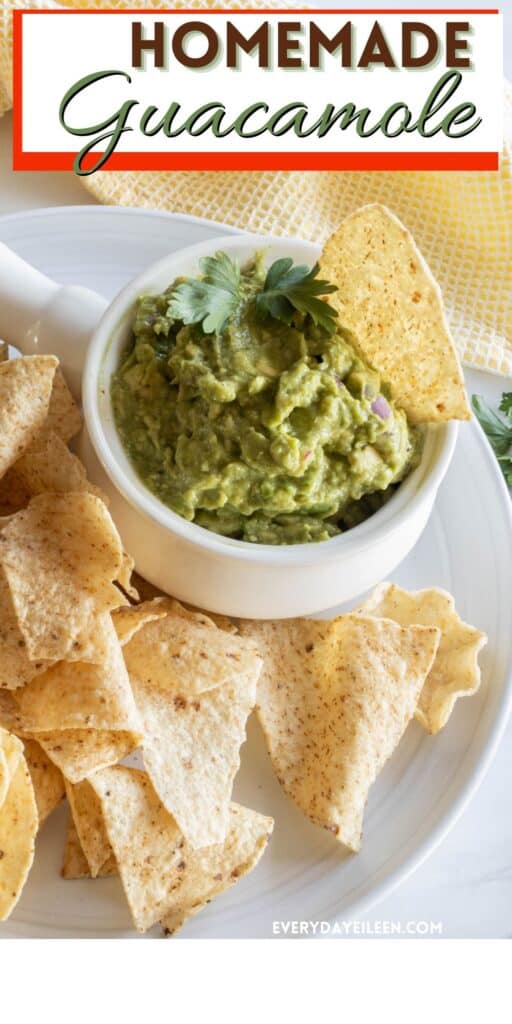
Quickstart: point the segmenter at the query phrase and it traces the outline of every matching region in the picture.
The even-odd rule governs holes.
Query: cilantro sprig
[[[321,296],[337,291],[336,286],[318,277],[319,269],[318,263],[312,269],[304,265],[294,265],[292,259],[282,258],[273,263],[267,273],[262,287],[255,297],[256,312],[261,319],[272,318],[291,325],[296,312],[310,316],[316,326],[321,326],[330,336],[335,332],[337,313]],[[172,316],[186,324],[201,324],[205,334],[221,333],[227,321],[241,300],[241,277],[239,265],[223,252],[217,252],[215,256],[200,259],[200,266],[203,275],[201,279],[188,279],[177,285],[172,294],[169,310]]]
[[[290,325],[296,311],[310,315],[315,325],[323,327],[330,335],[335,332],[336,326],[337,311],[324,300],[318,297],[337,291],[337,286],[317,277],[320,269],[317,263],[312,269],[303,265],[294,266],[291,258],[281,258],[273,263],[267,273],[263,289],[256,297],[256,308],[259,315],[263,318],[270,316]]]
[[[507,484],[512,487],[512,392],[503,393],[499,408],[500,412],[505,413],[505,417],[500,417],[492,410],[480,395],[472,395],[472,407],[488,439],[500,465]]]

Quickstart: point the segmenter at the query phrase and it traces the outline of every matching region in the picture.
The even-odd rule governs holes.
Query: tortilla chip
[[[64,495],[42,494],[32,499],[28,507],[11,518],[0,532],[0,561],[8,582],[19,627],[31,659],[47,658],[54,660],[65,658],[79,634],[90,625],[93,617],[126,602],[113,583],[122,567],[123,553],[118,534],[104,503],[92,494],[72,492]]]
[[[252,672],[254,668],[254,649],[236,637],[205,623],[201,613],[191,613],[178,604],[167,598],[172,618],[172,629],[168,626],[167,617],[153,622],[145,628],[146,645],[144,651],[144,670],[148,678],[159,679],[162,673],[162,667],[166,662],[171,664],[175,686],[190,696],[202,693],[219,685],[226,686],[237,683],[240,677]],[[138,644],[139,657],[142,658],[141,644]]]
[[[0,341],[0,362],[6,361],[9,357],[9,347],[7,343],[3,341]]]
[[[167,606],[164,602],[168,599],[157,598],[134,606],[126,606],[115,610],[112,614],[112,619],[119,639],[122,646],[126,645],[141,628],[148,623],[164,617],[168,614]]]
[[[136,704],[143,722],[142,756],[153,786],[168,812],[172,814],[189,844],[194,848],[224,842],[229,822],[229,809],[234,779],[240,764],[240,748],[245,739],[246,722],[256,702],[256,684],[261,668],[261,660],[251,645],[216,628],[173,613],[142,627],[124,648],[124,655]],[[194,662],[194,644],[201,653],[200,669],[205,688],[201,692],[196,670],[187,675],[186,667]]]
[[[18,705],[13,695],[10,691],[0,689],[0,728],[20,736],[22,732],[22,720]]]
[[[113,641],[113,620],[110,612],[103,612],[90,620],[86,628],[80,633],[67,653],[65,661],[70,662],[76,661],[98,665],[104,664],[110,658]]]
[[[91,877],[97,877],[107,861],[112,858],[113,854],[103,820],[102,806],[98,796],[88,781],[84,781],[74,786],[67,784],[66,791],[73,820],[82,850],[86,860]]]
[[[193,622],[212,628],[218,628],[234,634],[238,633],[238,628],[232,620],[223,614],[202,610],[187,603],[183,603],[172,597],[167,597],[168,607],[172,613]]]
[[[187,604],[183,604],[165,594],[166,593],[147,581],[136,572],[133,573],[133,583],[137,590],[141,601],[146,602],[158,597],[164,598],[172,601],[175,606],[181,608],[184,613],[190,613],[193,617],[197,617],[206,624],[207,622],[216,626],[228,632],[237,633],[237,628],[234,622],[227,616],[217,613],[202,610]]]
[[[45,671],[51,663],[46,659],[31,661],[28,655],[25,642],[19,628],[8,584],[3,572],[0,568],[0,689],[12,690],[24,686],[39,674]]]
[[[18,476],[16,470],[16,464],[10,468],[0,480],[0,517],[9,516],[25,507],[28,503],[30,499],[30,494]]]
[[[65,795],[65,787],[62,775],[37,742],[27,738],[24,742],[24,754],[33,785],[37,808],[40,827],[61,802]]]
[[[96,774],[89,780],[101,800],[104,821],[117,862],[128,903],[137,929],[143,931],[170,915],[173,922],[178,914],[181,920],[227,887],[255,866],[263,851],[273,826],[272,819],[233,805],[230,817],[230,827],[226,843],[195,851],[187,845],[174,820],[160,802],[147,775],[135,769],[119,766]]]
[[[4,803],[12,780],[16,771],[21,756],[23,752],[23,745],[19,739],[4,729],[0,728],[0,811]]]
[[[1,741],[2,734],[0,731],[0,810],[4,802],[7,794],[11,779],[7,758],[2,748]]]
[[[396,747],[416,709],[417,700],[436,653],[440,636],[439,629],[418,626],[405,629],[390,621],[346,614],[330,622],[300,619],[271,622],[242,622],[241,633],[255,641],[264,660],[257,696],[258,712],[276,776],[287,794],[313,822],[329,831],[353,852],[360,849],[364,808],[372,783]]]
[[[30,356],[0,362],[0,478],[14,464],[26,448],[34,441],[47,417],[53,380],[58,361],[54,356]]]
[[[77,457],[67,447],[60,437],[52,431],[44,430],[39,438],[35,440],[16,463],[11,472],[18,478],[20,489],[23,488],[30,498],[43,493],[61,493],[87,491],[103,498],[102,492],[88,481],[84,466]]]
[[[189,622],[215,629],[216,625],[214,617],[211,613],[206,613],[189,605],[184,604],[169,595],[162,594],[149,601],[145,601],[137,606],[147,610],[159,608],[161,614],[153,616],[156,618],[163,618],[167,614],[172,614]],[[218,616],[219,620],[227,619],[223,616]]]
[[[358,609],[365,615],[373,615],[390,619],[402,626],[419,625],[437,627],[441,632],[440,644],[433,664],[420,695],[415,717],[429,733],[435,734],[446,724],[458,698],[474,694],[480,686],[480,668],[478,664],[478,654],[488,641],[485,634],[463,622],[456,612],[453,597],[439,588],[431,588],[410,593],[391,583],[381,583]]]
[[[133,557],[125,551],[123,551],[122,565],[117,577],[117,581],[127,595],[135,601],[139,601],[139,594],[137,589],[132,583],[132,576],[135,563]]]
[[[227,616],[222,614],[209,611],[207,612],[187,604],[180,606],[183,612],[186,613],[186,617],[190,616],[193,621],[201,621],[206,625],[211,625],[230,633],[234,634],[238,634],[238,629],[235,623]],[[180,602],[174,601],[176,605]]]
[[[138,731],[140,721],[135,704],[120,644],[113,625],[109,622],[110,644],[104,662],[100,665],[89,663],[61,661],[35,679],[27,686],[16,692],[22,730],[29,733],[82,729],[99,730]]]
[[[91,877],[89,867],[79,839],[71,813],[70,812],[68,819],[65,844],[61,874],[64,879],[78,879],[86,877]]]
[[[340,289],[329,298],[339,311],[340,325],[364,360],[381,373],[395,401],[406,413],[410,423],[437,422],[453,419],[470,419],[470,413],[461,366],[446,319],[441,292],[411,235],[400,221],[384,206],[373,204],[361,208],[346,218],[337,231],[327,242],[320,261],[322,274]]]
[[[61,875],[65,880],[72,880],[92,877],[87,860],[83,851],[71,813],[68,820],[65,845]],[[118,874],[117,864],[112,853],[97,875],[98,878],[114,876]]]
[[[274,820],[233,802],[230,807],[228,832],[224,844],[187,852],[187,867],[180,885],[175,892],[173,901],[161,922],[166,935],[175,934],[189,918],[197,913],[214,898],[229,888],[238,880],[254,868],[264,852],[273,830]]]
[[[82,425],[82,417],[67,385],[59,366],[54,376],[47,418],[45,426],[59,436],[63,442],[67,443],[80,432]]]
[[[31,779],[23,755],[21,755],[0,813],[0,921],[7,919],[18,901],[27,878],[34,858],[35,839],[38,828],[38,813]]]
[[[140,733],[121,731],[98,731],[82,729],[37,733],[37,740],[51,760],[59,769],[69,782],[76,784],[101,769],[115,765],[139,746],[141,737]]]

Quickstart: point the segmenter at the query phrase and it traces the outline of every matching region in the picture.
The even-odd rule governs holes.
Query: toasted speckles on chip
[[[20,631],[7,581],[3,572],[0,567],[0,689],[14,690],[27,684],[36,676],[46,670],[51,663],[46,658],[34,661],[29,658],[27,651],[26,644]]]
[[[38,813],[31,778],[24,758],[21,754],[0,813],[0,921],[7,919],[18,901],[30,870],[34,858],[35,840],[38,828]]]
[[[385,206],[374,204],[362,207],[347,217],[326,244],[320,260],[322,275],[339,287],[330,300],[338,308],[340,325],[364,360],[380,372],[398,406],[404,409],[411,424],[471,418],[461,366],[449,329],[440,290],[413,239],[402,223]]]
[[[168,627],[166,618],[150,623],[145,629],[146,642],[144,646],[145,671],[150,678],[159,678],[162,674],[162,665],[171,664],[176,687],[182,687],[184,694],[201,693],[220,685],[236,683],[242,673],[252,672],[254,664],[254,650],[238,637],[216,627],[211,622],[206,628],[201,614],[195,619],[196,613],[187,612],[185,617],[182,610],[173,614],[172,631]]]
[[[89,866],[81,845],[71,813],[69,813],[61,876],[67,880],[72,880],[92,877]],[[109,857],[96,876],[100,878],[113,876],[118,874],[117,865],[113,854]]]
[[[145,624],[124,648],[124,655],[135,699],[143,724],[142,756],[154,787],[167,810],[174,816],[187,841],[195,848],[224,841],[229,821],[229,808],[234,778],[240,763],[240,748],[245,739],[246,722],[256,700],[256,685],[261,666],[261,659],[250,644],[219,629],[209,620],[169,602],[170,611],[165,618]]]
[[[7,579],[19,627],[31,659],[47,658],[53,660],[65,658],[74,641],[90,624],[95,615],[126,602],[113,583],[123,565],[123,552],[119,537],[104,502],[91,494],[72,492],[64,495],[43,494],[33,498],[28,507],[10,518],[0,532],[0,561]]]
[[[135,732],[83,729],[71,729],[36,734],[38,741],[54,764],[58,767],[66,779],[72,783],[78,783],[100,769],[115,765],[139,746],[142,734]]]
[[[146,774],[135,769],[119,766],[93,775],[90,780],[101,801],[105,824],[118,866],[124,890],[137,930],[143,931],[168,917],[173,928],[255,866],[265,847],[273,826],[272,819],[232,804],[227,842],[198,850],[189,847],[172,817],[163,807]]]
[[[139,630],[149,622],[165,617],[168,613],[167,608],[167,598],[158,597],[135,606],[125,606],[115,610],[112,614],[112,620],[122,647],[128,643]]]
[[[22,722],[19,707],[15,698],[12,692],[4,689],[0,689],[0,727],[19,736],[22,732]]]
[[[11,469],[10,473],[16,478],[16,486],[30,498],[47,492],[60,493],[87,491],[100,497],[103,496],[98,488],[89,483],[84,466],[77,457],[68,448],[62,439],[52,431],[44,430],[29,447]]]
[[[17,691],[16,696],[23,732],[34,733],[75,729],[137,731],[140,720],[135,704],[119,640],[113,626],[110,621],[110,642],[102,664],[61,661],[35,679],[27,686]]]
[[[79,433],[82,425],[82,420],[80,412],[73,398],[59,366],[54,376],[47,417],[45,425],[47,429],[51,430],[61,438],[66,444]]]
[[[65,788],[62,774],[51,761],[36,740],[26,739],[23,744],[24,754],[32,781],[38,812],[39,828],[63,799],[65,794]]]
[[[74,786],[68,783],[65,787],[74,823],[81,847],[87,862],[91,877],[97,877],[106,863],[112,856],[112,850],[104,824],[100,799],[88,780],[84,781]]]
[[[487,641],[485,634],[462,621],[456,611],[453,596],[437,588],[431,588],[410,593],[391,583],[381,583],[360,607],[361,613],[391,619],[403,626],[418,625],[438,627],[441,632],[440,644],[433,664],[420,695],[416,713],[417,720],[431,733],[436,733],[446,724],[459,697],[470,696],[478,690],[480,683],[480,668],[478,664],[478,654]]]
[[[53,382],[58,361],[55,357],[46,355],[25,357],[0,362],[0,478],[11,467],[37,436],[47,417]]]
[[[186,855],[186,869],[167,912],[161,922],[165,935],[173,935],[182,927],[186,920],[200,911],[214,898],[224,892],[255,867],[264,852],[273,830],[273,819],[232,802],[230,808],[227,835],[224,843],[192,851]]]
[[[4,475],[0,480],[0,516],[3,517],[9,516],[25,507],[30,499],[30,494],[16,473],[16,465],[13,465]]]
[[[422,627],[401,628],[391,621],[346,614],[330,622],[300,619],[271,622],[240,622],[241,633],[253,639],[264,659],[257,692],[257,707],[273,766],[283,789],[314,823],[323,827],[354,852],[360,848],[363,814],[370,787],[398,743],[415,711],[418,697],[437,650],[440,635],[438,629]]]
[[[70,811],[68,818],[66,836],[61,875],[65,879],[77,879],[91,877],[88,863],[82,848],[73,818]]]

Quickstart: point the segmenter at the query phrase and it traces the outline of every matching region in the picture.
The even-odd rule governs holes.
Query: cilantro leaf
[[[205,281],[215,287],[233,294],[238,294],[240,283],[240,267],[238,263],[234,261],[225,253],[218,251],[214,257],[203,257],[199,262]]]
[[[186,324],[201,324],[204,332],[220,334],[241,300],[241,274],[239,265],[223,252],[217,252],[214,257],[205,257],[199,261],[203,276],[199,279],[185,279],[172,290],[168,312],[174,319]],[[274,262],[269,268],[262,288],[255,298],[256,311],[261,318],[270,316],[291,326],[296,311],[310,316],[315,324],[322,327],[330,336],[335,332],[337,313],[322,297],[337,290],[336,286],[318,278],[319,266],[315,265],[312,269],[304,265],[294,265],[292,259],[282,258]]]
[[[319,268],[318,263],[311,269],[304,265],[294,266],[291,258],[281,258],[273,263],[267,273],[263,289],[256,297],[256,306],[258,314],[263,318],[269,316],[291,325],[295,311],[310,315],[315,325],[322,327],[331,336],[336,330],[337,311],[323,299],[318,297],[337,291],[337,286],[318,278]]]
[[[490,408],[482,397],[478,395],[472,395],[472,407],[488,439],[500,465],[507,484],[512,487],[512,420],[511,416],[512,410],[512,393],[503,393],[500,409],[509,416],[510,423],[500,417]]]
[[[229,317],[235,310],[240,298],[240,267],[228,255],[218,251],[214,257],[206,257],[200,260],[200,266],[204,276],[200,279],[188,279],[177,285],[172,294],[169,309],[170,315],[186,324],[201,324],[205,334],[221,333]]]
[[[512,392],[502,393],[502,398],[499,406],[499,410],[503,412],[507,415],[509,420],[512,425]]]

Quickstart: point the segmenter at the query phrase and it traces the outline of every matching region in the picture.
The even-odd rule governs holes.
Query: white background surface
[[[483,938],[512,937],[512,723],[510,723],[495,759],[481,787],[466,811],[437,851],[396,891],[361,921],[353,923],[353,933],[384,934],[392,922],[399,922],[404,930],[409,922],[442,922],[444,937]],[[11,171],[10,133],[11,129],[10,116],[0,121],[0,214],[41,207],[69,204],[85,204],[95,202],[75,177],[68,173],[40,174]],[[482,373],[467,372],[467,381],[469,392],[479,391],[491,402],[497,402],[503,389],[512,390],[512,382]],[[512,77],[511,13],[506,18],[506,67],[508,76]],[[463,0],[451,0],[450,6],[464,6]],[[480,7],[496,5],[480,0]]]

